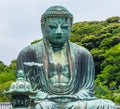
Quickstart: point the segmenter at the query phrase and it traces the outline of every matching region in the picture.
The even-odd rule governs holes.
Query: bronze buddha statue
[[[32,86],[33,89],[38,91],[37,96],[35,97],[39,99],[39,103],[36,105],[35,109],[115,109],[115,106],[113,102],[109,100],[104,99],[100,99],[94,96],[94,78],[95,74],[93,58],[87,49],[81,46],[75,44],[69,41],[72,23],[73,21],[73,15],[65,8],[61,6],[53,6],[49,8],[43,14],[41,18],[41,25],[43,36],[43,40],[35,44],[30,45],[23,49],[18,56],[17,61],[17,68],[18,72],[21,68],[26,74],[25,75],[26,80],[30,82]],[[41,64],[44,65],[40,67],[36,65],[36,64],[32,66],[27,66],[23,64],[29,62]]]

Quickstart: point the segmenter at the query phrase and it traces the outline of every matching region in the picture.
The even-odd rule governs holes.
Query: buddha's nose
[[[56,32],[56,34],[62,34],[63,33],[62,29],[60,25],[58,25]]]

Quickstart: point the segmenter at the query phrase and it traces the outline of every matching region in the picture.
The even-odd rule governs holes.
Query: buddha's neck
[[[62,44],[52,44],[48,42],[47,46],[49,46],[49,48],[52,48],[53,52],[58,52],[62,50],[66,47],[66,43],[68,42],[66,42]]]

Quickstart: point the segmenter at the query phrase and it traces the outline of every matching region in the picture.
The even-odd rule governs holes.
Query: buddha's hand
[[[37,96],[39,99],[46,99],[48,95],[47,93],[40,91],[38,91]]]
[[[78,100],[77,99],[79,98],[75,95],[63,95],[64,98],[69,98]]]
[[[64,99],[72,99],[70,100],[74,99],[72,100],[78,100],[78,97],[75,95],[49,95],[48,94],[47,99],[55,99],[59,98]]]

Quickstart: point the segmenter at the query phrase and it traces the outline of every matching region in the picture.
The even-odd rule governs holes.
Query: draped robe
[[[67,50],[68,58],[69,70],[71,77],[69,82],[67,85],[60,87],[56,87],[52,85],[48,78],[49,69],[49,58],[48,60],[49,51],[47,48],[47,46],[44,40],[38,43],[30,45],[23,49],[18,56],[17,61],[17,71],[21,69],[24,71],[26,80],[30,82],[33,88],[34,89],[38,89],[38,94],[39,98],[46,98],[46,96],[51,95],[57,95],[61,96],[66,95],[75,95],[78,99],[78,101],[82,100],[89,101],[87,100],[92,100],[94,105],[95,102],[94,101],[100,102],[101,101],[94,97],[94,78],[95,74],[94,65],[93,59],[91,55],[88,51],[88,50],[83,47],[77,45],[68,41],[68,46]],[[24,65],[24,62],[30,62],[41,63],[44,65],[41,67],[32,66],[32,67]],[[102,105],[103,107],[102,109],[110,109],[114,109],[114,105],[110,100],[110,103],[108,102],[107,104],[111,104],[110,108],[107,107],[109,106],[106,106],[106,108]],[[66,109],[83,109],[86,107],[84,106],[83,105],[84,108],[74,108],[74,106],[70,108],[68,108],[69,106],[69,104],[67,108],[65,105]],[[90,109],[100,109],[97,107],[93,108],[93,107]],[[45,104],[42,108],[44,109],[48,109],[43,107],[45,106]],[[36,109],[41,109],[40,106]],[[102,102],[106,102],[105,100],[103,101],[102,99]],[[49,102],[47,102],[49,105],[50,100]],[[54,98],[53,101],[51,102],[54,102]],[[69,101],[71,102],[75,101],[73,100],[74,101]],[[57,101],[58,103],[60,102],[58,101]],[[79,105],[81,104],[79,103],[78,103]],[[40,90],[40,95],[39,93]]]

